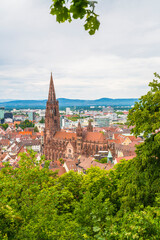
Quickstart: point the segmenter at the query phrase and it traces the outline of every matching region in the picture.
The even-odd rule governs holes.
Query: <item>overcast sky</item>
[[[48,90],[51,70],[52,71],[54,80],[57,97],[85,99],[95,99],[103,97],[116,98],[137,98],[144,94],[148,91],[148,83],[152,81],[154,72],[160,73],[160,0],[136,0],[132,1],[126,0],[99,0],[96,9],[100,16],[99,19],[101,23],[99,31],[92,37],[83,29],[83,21],[78,20],[71,23],[59,24],[56,22],[55,17],[49,14],[51,0],[0,0],[0,99],[46,99],[48,95]]]

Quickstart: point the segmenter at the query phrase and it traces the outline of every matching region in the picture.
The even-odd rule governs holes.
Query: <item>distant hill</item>
[[[124,99],[118,99],[104,98],[93,100],[85,100],[75,99],[59,98],[59,106],[62,107],[81,106],[123,106],[132,106],[139,99],[134,98]],[[10,109],[14,108],[19,109],[25,109],[29,108],[34,109],[44,109],[46,106],[46,101],[48,100],[18,100],[2,102],[0,101],[0,107],[5,107],[6,109]]]
[[[13,99],[0,99],[0,103],[5,102],[13,101]]]

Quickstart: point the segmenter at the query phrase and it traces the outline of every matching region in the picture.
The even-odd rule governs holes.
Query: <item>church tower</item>
[[[90,119],[87,127],[87,131],[89,132],[93,132],[93,127],[91,123],[91,121]]]
[[[78,126],[76,130],[77,138],[77,153],[80,154],[82,149],[82,136],[83,132],[80,122],[78,122]]]
[[[50,148],[52,140],[54,136],[57,131],[60,131],[60,119],[59,108],[59,104],[57,100],[56,101],[56,96],[53,82],[52,73],[51,74],[49,90],[48,99],[46,106],[45,121],[44,139],[44,144],[46,159],[48,159],[48,152]]]

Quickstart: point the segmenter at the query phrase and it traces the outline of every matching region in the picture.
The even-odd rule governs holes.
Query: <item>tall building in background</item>
[[[65,121],[64,116],[60,116],[60,128],[63,129],[65,125]]]
[[[66,115],[69,115],[71,111],[69,107],[67,107],[66,110]]]
[[[13,122],[13,113],[9,112],[5,112],[4,115],[4,122],[7,123]]]
[[[93,132],[93,127],[90,121],[88,125],[87,131],[84,131],[79,122],[76,132],[65,132],[60,129],[60,123],[59,104],[56,98],[56,96],[53,81],[52,74],[51,74],[49,90],[48,99],[46,106],[45,124],[44,137],[44,153],[47,160],[53,160],[51,161],[57,160],[61,158],[74,160],[78,158],[80,155],[88,157],[95,154],[99,151],[106,151],[110,148],[114,157],[114,145],[109,145],[103,134],[99,132]]]
[[[32,111],[28,112],[28,119],[31,121],[35,121],[36,117],[36,113]]]
[[[3,123],[4,122],[4,118],[5,108],[4,107],[0,107],[0,123]]]

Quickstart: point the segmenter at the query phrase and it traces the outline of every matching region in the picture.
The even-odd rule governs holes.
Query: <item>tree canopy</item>
[[[27,119],[26,120],[20,123],[19,126],[20,127],[24,130],[25,128],[34,127],[35,126],[34,123],[33,123]]]
[[[34,128],[34,132],[39,132],[38,127],[36,125]]]
[[[39,122],[40,123],[45,123],[45,120],[43,116]]]
[[[160,228],[159,224],[160,218],[160,209],[159,211],[160,197],[159,166],[150,163],[150,168],[140,169],[136,159],[127,162],[123,161],[115,167],[115,170],[108,171],[95,167],[88,169],[85,175],[71,171],[58,177],[56,173],[49,170],[49,162],[42,159],[37,163],[34,151],[30,152],[21,154],[21,159],[19,163],[19,168],[13,168],[7,164],[0,172],[0,191],[1,195],[0,210],[0,239],[7,240],[25,240],[29,239],[38,240],[64,240],[87,239],[96,240],[106,239],[110,240],[139,239],[155,239],[159,240]]]
[[[6,123],[2,124],[0,124],[0,125],[5,131],[7,129],[9,125]]]
[[[155,79],[152,79],[154,80],[148,84],[151,88],[151,89],[146,95],[142,96],[132,109],[129,112],[128,118],[129,124],[130,126],[134,126],[132,130],[133,134],[137,136],[141,134],[145,139],[144,143],[138,146],[137,149],[137,156],[142,164],[148,164],[152,161],[156,164],[158,160],[160,163],[160,107],[160,85],[159,81],[160,79],[160,75],[156,73],[154,73]]]
[[[142,96],[139,100],[139,102],[136,102],[134,106],[129,112],[128,119],[130,123],[129,124],[130,126],[134,126],[133,130],[132,131],[136,136],[142,133],[144,137],[150,136],[148,135],[152,133],[153,133],[160,128],[160,83],[157,81],[160,80],[160,75],[156,73],[154,73],[154,75],[156,79],[152,79],[154,80],[148,84],[151,88],[151,89],[146,95]]]
[[[89,32],[90,35],[92,35],[96,32],[95,31],[99,29],[100,23],[98,19],[98,15],[95,12],[95,7],[97,3],[97,1],[95,1],[89,0],[91,1],[85,0],[52,0],[51,11],[49,12],[53,15],[56,15],[56,21],[60,23],[62,23],[66,21],[70,22],[74,19],[85,19],[85,23],[84,26],[85,30]]]

